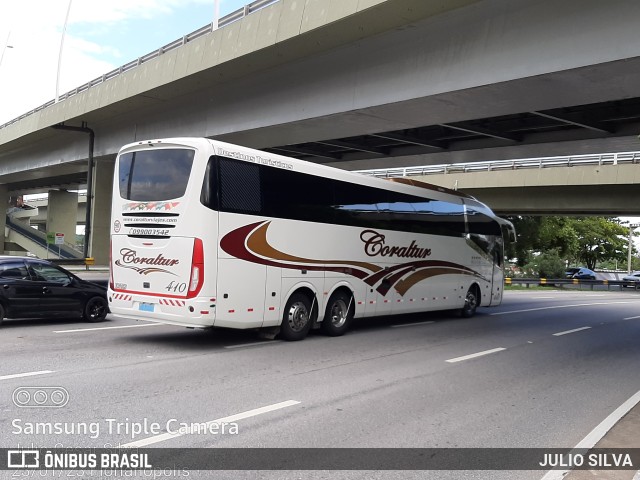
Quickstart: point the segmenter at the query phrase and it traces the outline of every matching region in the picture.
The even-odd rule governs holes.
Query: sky
[[[63,29],[70,0],[0,0],[0,125],[17,117],[55,98],[57,89],[60,95],[165,45],[212,22],[214,18],[214,0],[71,0],[61,57],[60,50]],[[220,17],[247,5],[251,0],[219,0]],[[58,61],[60,56],[60,67],[58,80]]]

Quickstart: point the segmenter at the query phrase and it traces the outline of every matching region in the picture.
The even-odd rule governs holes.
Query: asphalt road
[[[303,342],[264,341],[252,332],[223,330],[203,331],[110,318],[99,325],[73,320],[7,320],[0,329],[0,429],[1,447],[25,446],[101,447],[121,445],[159,447],[385,448],[392,447],[569,447],[575,446],[607,416],[640,390],[640,292],[530,292],[508,292],[501,307],[482,309],[471,320],[444,313],[362,320],[344,337],[330,338],[315,332]],[[161,478],[371,479],[404,478],[541,479],[545,471],[329,471],[167,472]],[[17,387],[63,387],[68,393],[68,404],[61,408],[18,408],[11,399]],[[168,424],[173,432],[182,423],[200,423],[221,420],[237,424],[237,430],[222,433],[166,435]],[[78,429],[74,432],[30,434],[27,426],[37,422]],[[145,421],[159,425],[160,431],[133,432]],[[85,478],[100,478],[97,472],[84,472]],[[18,478],[11,472],[0,472],[8,478]]]

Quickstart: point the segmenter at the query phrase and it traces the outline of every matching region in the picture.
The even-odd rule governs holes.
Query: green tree
[[[563,258],[561,258],[557,249],[552,249],[552,250],[542,253],[536,257],[534,261],[535,269],[541,278],[563,278],[565,270],[565,262]]]
[[[627,251],[627,241],[625,237],[628,232],[628,228],[622,225],[617,221],[609,218],[597,217],[585,217],[571,219],[572,228],[576,231],[578,247],[575,253],[575,257],[588,268],[595,269],[599,261],[618,259],[620,263],[626,261]]]
[[[558,255],[571,264],[580,263],[593,270],[599,262],[610,260],[626,261],[627,247],[626,236],[629,230],[615,219],[603,217],[569,217],[548,216],[544,217],[514,217],[510,218],[516,229],[518,242],[509,246],[507,253],[510,258],[516,258],[519,266],[523,266],[534,261],[532,253],[542,253],[556,250]]]

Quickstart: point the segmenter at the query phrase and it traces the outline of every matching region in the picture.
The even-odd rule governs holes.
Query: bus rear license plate
[[[143,311],[154,312],[154,304],[146,303],[141,303],[139,306],[139,310]]]

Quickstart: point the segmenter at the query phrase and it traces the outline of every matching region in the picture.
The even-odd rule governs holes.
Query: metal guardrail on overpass
[[[592,165],[611,165],[640,163],[640,152],[619,152],[613,153],[531,158],[512,160],[505,160],[448,164],[380,169],[358,170],[357,173],[385,178],[392,178],[412,176],[422,176],[436,174],[483,172],[490,171],[526,169],[537,169],[557,167],[568,167]]]
[[[162,47],[136,59],[59,96],[59,101],[69,98],[119,75],[163,54],[182,46],[191,41],[204,35],[211,33],[214,29],[214,23],[212,22]],[[281,0],[256,0],[219,19],[218,24],[218,28],[228,25],[236,21],[240,20],[246,16],[272,4],[279,2]],[[56,103],[55,98],[42,105],[18,117],[0,125],[0,129],[10,125],[27,117]]]

